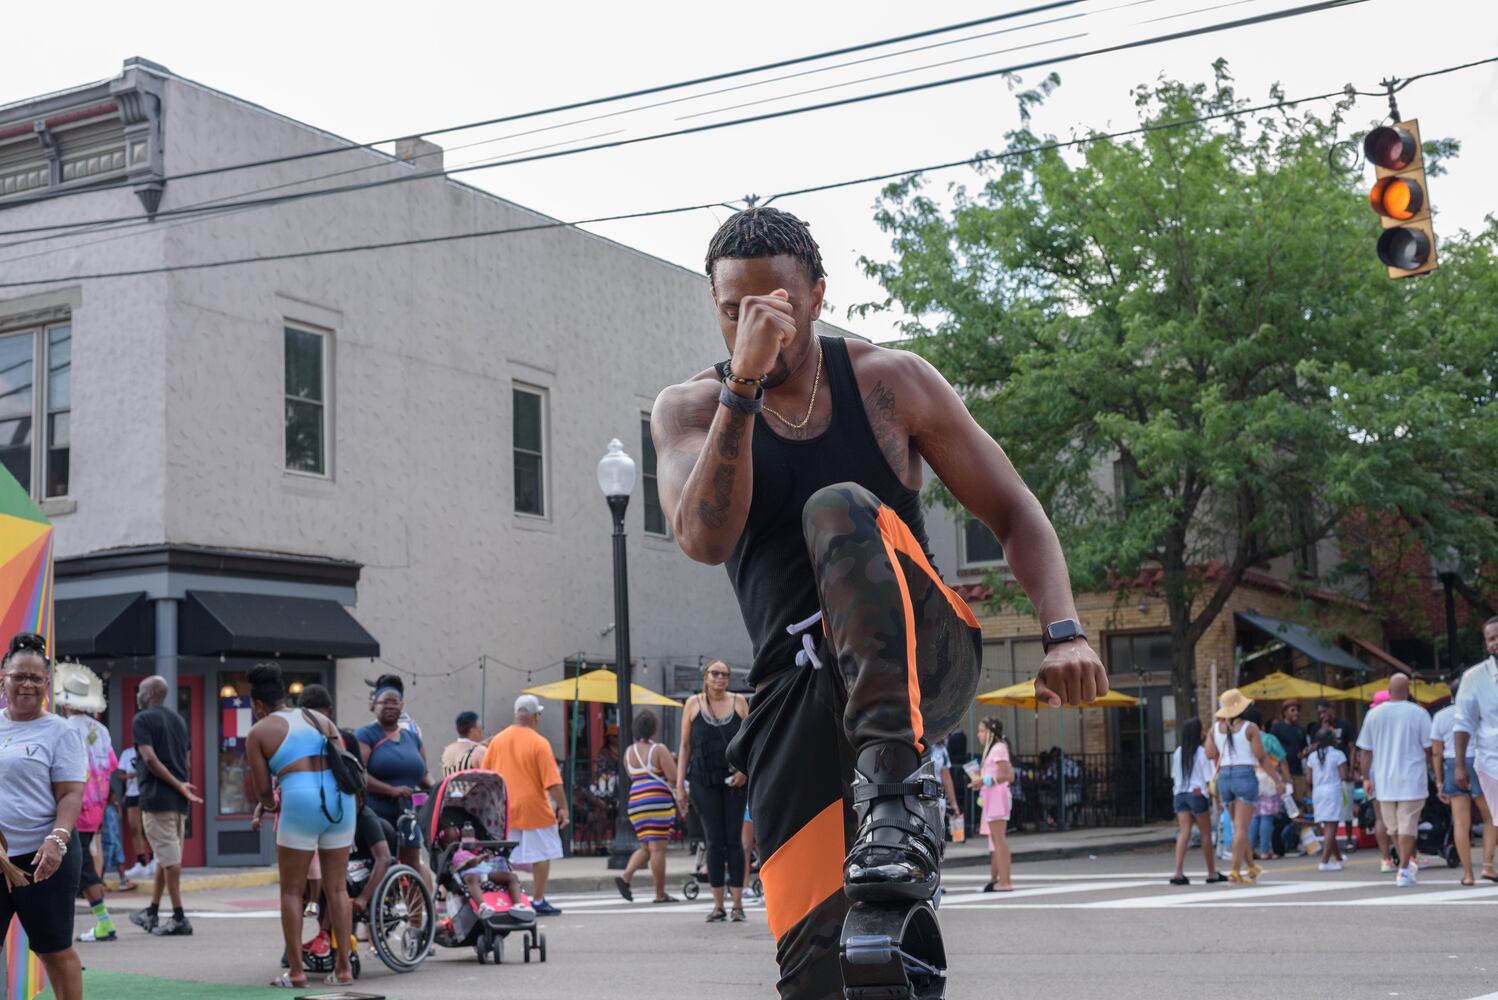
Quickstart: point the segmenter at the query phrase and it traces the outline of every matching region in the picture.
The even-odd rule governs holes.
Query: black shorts
[[[85,852],[79,838],[75,833],[68,851],[57,871],[44,881],[0,893],[0,944],[4,941],[13,915],[17,917],[27,936],[30,949],[39,955],[44,955],[64,951],[72,947],[74,928],[74,901],[79,889],[80,865]],[[28,874],[32,873],[35,854],[13,857],[9,859]]]
[[[96,834],[92,832],[80,832],[75,833],[75,843],[81,843],[79,866],[79,891],[83,892],[95,886],[103,885],[102,880],[94,866],[91,851],[91,845]]]
[[[139,809],[139,795],[127,795],[124,800],[125,806],[128,809]]]

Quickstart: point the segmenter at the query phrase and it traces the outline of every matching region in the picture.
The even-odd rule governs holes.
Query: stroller
[[[469,897],[459,872],[454,869],[453,857],[461,847],[478,847],[506,860],[517,843],[503,839],[508,831],[508,810],[505,783],[499,773],[475,768],[446,776],[417,814],[428,843],[432,873],[446,898],[434,937],[435,944],[449,948],[473,947],[480,963],[502,962],[504,941],[512,932],[524,935],[523,960],[530,963],[534,954],[542,963],[547,959],[546,936],[538,930],[530,899],[521,891],[517,900],[499,886],[485,882],[483,896],[493,915],[481,920],[477,906]],[[444,844],[442,833],[447,827],[472,828],[472,840],[465,834],[462,841]]]

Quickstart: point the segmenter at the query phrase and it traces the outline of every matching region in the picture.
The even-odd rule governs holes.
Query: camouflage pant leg
[[[822,488],[810,498],[803,511],[803,527],[818,586],[826,638],[850,690],[843,724],[854,749],[872,741],[891,740],[928,745],[955,729],[975,697],[981,660],[981,633],[967,604],[942,583],[907,526],[869,491],[851,482]]]

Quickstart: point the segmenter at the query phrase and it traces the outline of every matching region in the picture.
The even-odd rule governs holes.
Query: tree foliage
[[[1332,169],[1328,151],[1346,135],[1350,98],[1319,114],[1298,107],[1202,120],[1247,108],[1221,61],[1210,84],[1163,81],[1133,91],[1144,135],[1024,153],[1053,140],[1023,127],[1006,135],[1006,157],[978,168],[978,183],[953,185],[940,200],[918,176],[885,188],[876,219],[891,236],[895,260],[862,262],[889,298],[860,308],[904,307],[910,348],[930,359],[963,394],[976,419],[1002,444],[1056,521],[1078,588],[1090,590],[1158,565],[1173,623],[1177,704],[1195,712],[1192,648],[1247,570],[1330,536],[1351,516],[1369,512],[1396,514],[1433,551],[1456,546],[1471,573],[1498,565],[1498,407],[1493,406],[1498,362],[1498,220],[1476,234],[1444,234],[1438,271],[1417,280],[1390,281],[1373,252],[1379,223],[1366,204],[1366,179]],[[1448,140],[1426,144],[1432,174],[1458,147]],[[1025,95],[1027,111],[1059,80]]]

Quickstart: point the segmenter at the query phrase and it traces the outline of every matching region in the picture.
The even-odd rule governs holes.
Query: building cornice
[[[317,584],[352,588],[358,584],[362,563],[308,556],[174,544],[161,544],[111,549],[60,558],[55,562],[55,577],[59,582],[117,574],[134,574],[151,571],[262,579]]]

